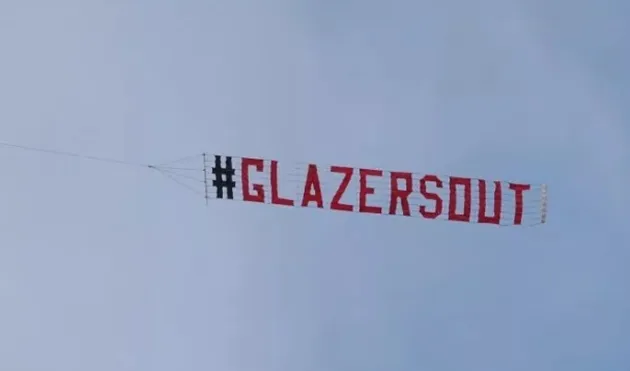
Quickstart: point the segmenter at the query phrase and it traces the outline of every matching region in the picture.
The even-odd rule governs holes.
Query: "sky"
[[[148,170],[0,148],[3,177],[0,189],[2,243],[0,247],[0,369],[16,371],[160,371],[165,370],[282,371],[463,370],[614,371],[630,368],[630,248],[626,214],[630,201],[626,188],[630,160],[628,51],[624,35],[630,34],[630,4],[626,1],[462,1],[284,0],[176,1],[5,1],[0,4],[0,141],[147,163],[161,162],[205,152],[519,180],[549,184],[549,223],[533,228],[499,228],[463,224],[219,202],[206,205],[192,194]]]

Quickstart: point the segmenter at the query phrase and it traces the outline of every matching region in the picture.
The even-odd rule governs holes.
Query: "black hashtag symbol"
[[[215,154],[215,164],[212,170],[215,179],[213,180],[212,184],[216,189],[216,197],[220,199],[224,198],[224,187],[227,191],[227,199],[233,199],[233,191],[236,185],[235,180],[234,182],[233,178],[235,171],[232,164],[232,157],[226,155],[225,167],[226,168],[222,167],[221,160],[221,156]]]

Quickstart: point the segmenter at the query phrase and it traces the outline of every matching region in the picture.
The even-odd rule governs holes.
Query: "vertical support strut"
[[[207,168],[206,153],[203,153],[203,163],[204,183],[204,187],[206,206],[208,205],[208,195]]]
[[[547,215],[547,185],[543,184],[541,188],[541,222],[542,224],[546,223]]]

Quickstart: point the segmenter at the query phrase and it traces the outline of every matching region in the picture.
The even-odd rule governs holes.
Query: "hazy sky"
[[[163,371],[182,370],[251,371],[474,371],[615,371],[630,368],[630,233],[627,229],[630,97],[629,58],[630,4],[626,1],[353,1],[255,0],[205,1],[6,1],[0,2],[0,141],[67,150],[140,162],[161,162],[204,151],[520,180],[549,184],[549,224],[534,228],[505,228],[218,202],[209,205],[155,173],[139,169],[2,149],[2,244],[0,248],[0,371]]]

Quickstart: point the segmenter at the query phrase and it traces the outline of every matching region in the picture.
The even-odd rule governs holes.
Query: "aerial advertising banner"
[[[396,215],[416,218],[507,226],[530,226],[546,223],[547,198],[545,185],[480,179],[461,176],[444,176],[435,174],[404,171],[389,171],[372,168],[359,168],[342,165],[324,165],[312,163],[287,163],[260,158],[219,155],[204,155],[203,180],[205,199],[221,199],[299,208],[316,208],[334,211],[382,215]]]

